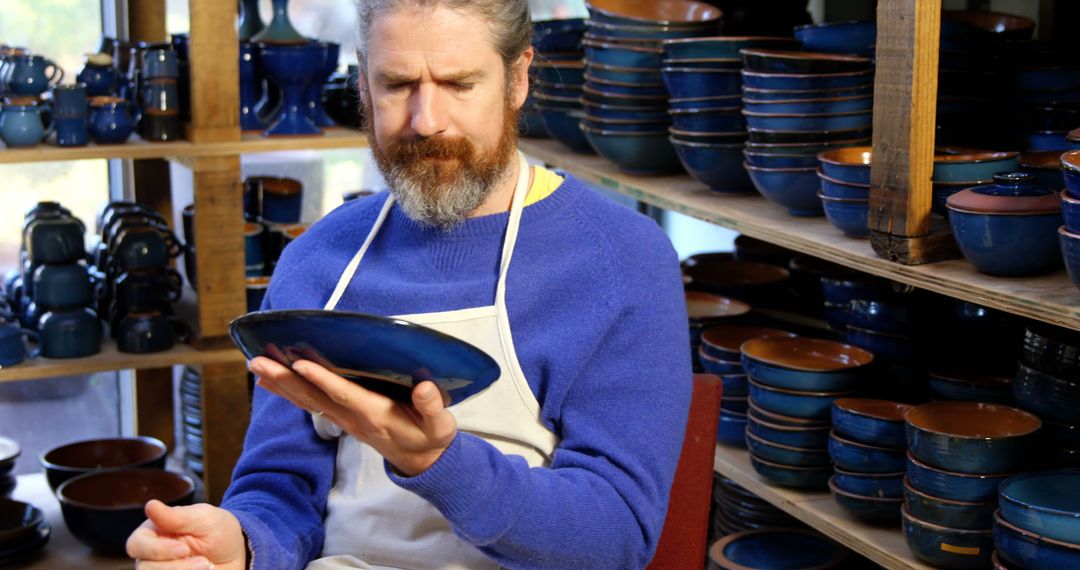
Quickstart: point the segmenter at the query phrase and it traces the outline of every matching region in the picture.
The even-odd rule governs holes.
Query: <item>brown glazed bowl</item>
[[[64,520],[72,534],[96,551],[112,554],[124,554],[127,538],[145,520],[144,505],[153,498],[171,506],[188,505],[192,503],[195,490],[195,482],[186,475],[157,469],[125,469],[84,474],[66,481],[56,490]]]
[[[142,467],[163,469],[167,452],[166,446],[156,438],[140,437],[95,439],[69,443],[49,450],[41,456],[40,461],[45,470],[49,485],[55,491],[66,480],[88,472]]]
[[[912,455],[921,462],[939,469],[961,473],[990,475],[1019,472],[1029,465],[1026,460],[1031,437],[1043,425],[1039,418],[1027,412],[1003,405],[974,402],[936,402],[917,406],[906,414],[906,433]]]
[[[590,13],[595,20],[620,24],[659,25],[669,26],[692,25],[715,22],[721,19],[722,13],[720,9],[712,5],[702,2],[683,0],[588,0],[587,5]]]
[[[738,300],[698,291],[685,291],[688,315],[691,321],[707,321],[743,315],[750,311],[750,306]]]
[[[722,324],[705,330],[702,335],[702,343],[712,357],[735,362],[741,357],[741,345],[747,341],[756,338],[789,338],[797,336],[793,333],[779,329],[759,326],[732,324]]]
[[[851,345],[827,340],[807,337],[794,337],[790,338],[756,338],[746,341],[741,347],[741,352],[746,356],[762,362],[789,369],[817,372],[828,372],[849,369],[867,365],[873,361],[873,356],[870,352]]]

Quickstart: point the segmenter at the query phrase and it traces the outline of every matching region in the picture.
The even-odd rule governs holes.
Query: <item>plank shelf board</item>
[[[711,192],[702,184],[685,175],[650,177],[636,177],[622,173],[609,161],[599,156],[574,154],[553,140],[522,139],[518,144],[525,154],[556,168],[565,170],[586,181],[629,196],[641,202],[710,222],[771,243],[899,282],[1022,316],[1080,331],[1080,292],[1063,270],[1045,276],[1017,278],[995,277],[978,273],[965,259],[951,260],[916,266],[906,266],[883,259],[874,253],[868,240],[848,238],[821,217],[792,217],[782,208],[757,195],[725,196]]]
[[[717,444],[714,465],[715,472],[734,481],[765,500],[822,533],[889,570],[932,570],[930,566],[917,561],[908,548],[899,525],[894,528],[869,525],[856,519],[844,511],[828,492],[810,492],[784,488],[771,484],[754,471],[747,451]]]
[[[144,354],[133,354],[120,352],[113,341],[109,340],[104,342],[100,353],[88,357],[67,359],[32,358],[16,365],[0,369],[0,382],[17,381],[130,369],[149,369],[167,367],[180,364],[198,365],[247,362],[239,349],[230,348],[199,350],[188,345],[179,344],[168,351]]]
[[[98,159],[114,159],[189,158],[229,156],[253,153],[300,150],[327,150],[368,147],[367,138],[363,132],[344,128],[327,129],[322,136],[265,137],[258,133],[244,133],[239,142],[195,143],[185,140],[170,142],[148,142],[133,136],[127,143],[110,145],[97,145],[92,143],[83,147],[60,147],[50,144],[42,144],[29,148],[0,148],[0,164]]]

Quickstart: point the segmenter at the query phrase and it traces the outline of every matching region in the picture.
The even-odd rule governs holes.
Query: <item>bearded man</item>
[[[262,357],[249,364],[259,378],[246,445],[222,507],[147,505],[148,521],[129,538],[128,551],[141,568],[641,568],[649,562],[660,535],[684,431],[691,387],[687,317],[676,255],[653,221],[604,199],[571,176],[528,166],[516,148],[517,114],[527,95],[531,29],[527,0],[362,0],[359,9],[361,78],[371,149],[391,190],[338,207],[285,250],[268,291],[264,309],[328,309],[394,316],[436,329],[474,344],[500,364],[501,377],[482,393],[447,408],[430,381],[414,387],[411,404],[397,403],[349,382],[313,362],[301,361],[288,368]]]

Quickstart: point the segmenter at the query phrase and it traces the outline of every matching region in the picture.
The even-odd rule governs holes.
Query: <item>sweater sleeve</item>
[[[520,456],[505,455],[477,436],[461,432],[433,466],[417,477],[403,478],[387,470],[392,481],[428,500],[449,520],[458,535],[507,568],[643,568],[654,554],[666,514],[668,498],[684,435],[692,384],[686,307],[676,258],[665,238],[663,253],[650,262],[631,262],[619,272],[619,286],[595,292],[597,303],[606,306],[611,323],[605,336],[562,398],[556,430],[561,439],[548,468],[530,468]]]

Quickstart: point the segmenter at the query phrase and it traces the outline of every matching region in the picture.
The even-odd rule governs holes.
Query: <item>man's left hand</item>
[[[398,471],[407,476],[417,476],[434,464],[454,439],[457,431],[455,417],[445,408],[440,392],[434,383],[426,381],[414,386],[412,393],[412,405],[398,402],[357,385],[313,362],[304,360],[295,362],[291,369],[269,358],[257,357],[250,362],[249,367],[259,378],[258,385],[311,413],[321,413],[351,436],[372,446]]]

